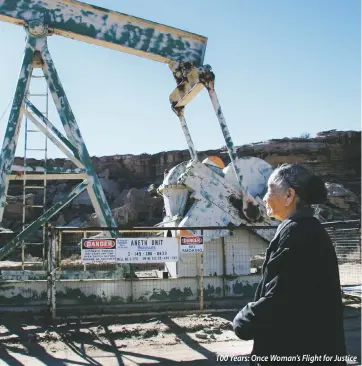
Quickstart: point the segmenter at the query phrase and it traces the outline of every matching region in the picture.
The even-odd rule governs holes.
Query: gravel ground
[[[213,313],[200,315],[144,317],[140,318],[106,319],[95,321],[77,321],[59,322],[56,327],[46,327],[38,321],[16,318],[3,318],[0,328],[0,365],[25,365],[29,366],[52,365],[169,365],[180,362],[189,365],[249,364],[240,360],[246,360],[252,348],[252,341],[245,342],[237,339],[232,330],[230,323],[236,313],[229,312],[225,313]],[[361,327],[360,306],[346,306],[345,317],[345,326],[347,339],[348,351],[351,356],[358,356],[360,363],[361,347]],[[225,356],[227,361],[218,359],[220,355]]]

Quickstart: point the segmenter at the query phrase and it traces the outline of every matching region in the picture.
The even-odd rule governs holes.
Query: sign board
[[[92,263],[150,263],[171,262],[175,262],[179,260],[179,246],[177,238],[167,237],[153,237],[149,238],[119,238],[115,239],[111,238],[89,239],[82,239],[81,258],[83,264]]]
[[[117,263],[130,263],[175,262],[179,260],[179,247],[177,238],[167,237],[153,237],[149,238],[116,238],[116,259]]]
[[[88,263],[105,262],[109,262],[116,263],[116,239],[107,239],[101,238],[99,239],[82,239],[81,258],[83,263],[87,264]]]
[[[181,253],[201,253],[204,251],[204,247],[203,236],[181,236],[180,241]]]

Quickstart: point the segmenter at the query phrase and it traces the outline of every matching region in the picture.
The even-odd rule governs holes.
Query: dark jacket
[[[289,365],[298,364],[312,364],[304,355],[312,356],[317,355],[321,356],[322,362],[313,362],[313,364],[333,364],[332,362],[327,362],[323,355],[332,356],[334,361],[336,355],[346,356],[343,322],[343,310],[338,265],[334,246],[328,234],[318,220],[312,216],[312,209],[304,209],[280,225],[275,236],[268,247],[265,261],[263,265],[263,275],[256,292],[254,301],[245,306],[236,316],[233,323],[235,334],[242,340],[254,340],[253,355],[258,356],[267,356],[271,361],[271,355],[286,356],[299,356],[300,360],[291,358],[283,364]],[[260,362],[261,365],[272,365],[272,362]],[[340,362],[335,364],[346,365],[346,362]],[[281,365],[280,359],[275,365]]]

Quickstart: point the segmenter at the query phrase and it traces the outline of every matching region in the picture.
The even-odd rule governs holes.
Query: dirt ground
[[[233,312],[219,313],[197,314],[181,316],[159,316],[155,317],[104,319],[89,321],[59,321],[56,327],[45,326],[42,322],[23,318],[19,316],[3,316],[0,328],[0,365],[31,366],[50,365],[104,365],[108,366],[119,365],[172,365],[179,362],[190,365],[210,365],[233,364],[246,365],[249,363],[241,361],[243,354],[246,358],[252,349],[252,341],[239,341],[231,329],[231,321],[236,314]],[[349,356],[357,356],[357,361],[351,364],[359,365],[361,361],[361,309],[359,304],[345,307],[345,329]],[[220,359],[220,356],[226,356],[227,361]],[[237,356],[233,361],[232,356]]]

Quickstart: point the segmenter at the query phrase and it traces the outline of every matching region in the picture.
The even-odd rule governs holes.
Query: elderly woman
[[[335,364],[346,365],[344,359],[346,355],[343,322],[343,312],[337,259],[333,245],[326,231],[317,219],[313,217],[312,204],[322,203],[326,200],[327,194],[324,182],[301,165],[293,164],[285,164],[274,170],[268,181],[268,190],[264,198],[268,215],[281,221],[276,233],[267,250],[262,279],[256,291],[254,302],[247,304],[236,316],[233,322],[233,327],[236,335],[243,340],[255,340],[251,357],[251,365],[272,365],[317,364]]]

